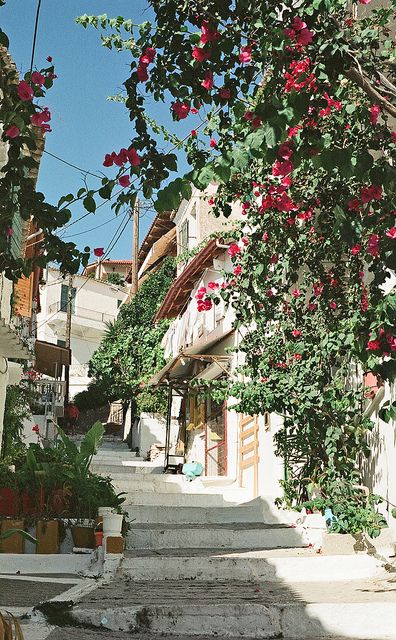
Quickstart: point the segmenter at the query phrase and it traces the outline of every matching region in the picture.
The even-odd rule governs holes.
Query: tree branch
[[[346,73],[347,77],[365,91],[366,94],[374,101],[381,105],[384,110],[392,116],[396,118],[396,106],[393,105],[375,89],[371,83],[364,75],[360,73],[358,69],[352,66]]]

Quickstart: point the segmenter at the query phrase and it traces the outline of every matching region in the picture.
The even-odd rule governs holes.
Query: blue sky
[[[120,15],[140,23],[153,17],[146,0],[42,0],[34,65],[39,69],[47,65],[46,57],[51,54],[58,78],[44,100],[52,114],[52,133],[47,134],[46,150],[86,170],[94,172],[107,170],[102,165],[104,154],[127,146],[133,134],[127,111],[121,103],[109,102],[106,97],[121,92],[123,81],[128,77],[130,54],[110,51],[101,45],[98,32],[75,24],[75,17],[84,13],[98,15],[106,12],[110,17]],[[6,6],[0,8],[0,25],[10,38],[10,52],[20,72],[27,72],[30,62],[36,6],[36,0],[7,0]],[[63,236],[81,247],[107,246],[121,221],[106,204],[97,211],[69,228]],[[41,164],[38,187],[50,203],[56,204],[60,196],[77,190],[83,185],[82,174],[45,154]],[[193,122],[173,125],[167,108],[150,100],[148,114],[181,135],[195,126]],[[129,225],[108,257],[113,258],[131,258],[131,225]],[[142,240],[155,214],[150,210],[142,215],[140,238]],[[81,216],[85,211],[79,203],[73,206],[73,219]],[[99,181],[92,176],[88,184],[93,188]],[[91,229],[107,220],[111,221],[97,230]]]

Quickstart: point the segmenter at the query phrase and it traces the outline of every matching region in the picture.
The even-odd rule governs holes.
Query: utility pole
[[[132,211],[131,210],[131,215],[133,223],[132,228],[132,254],[131,277],[131,296],[137,295],[138,287],[138,262],[139,240],[139,201],[137,198],[136,201]]]
[[[73,290],[73,277],[70,273],[68,281],[68,294],[66,310],[65,347],[70,350],[71,338],[72,314]],[[65,379],[66,383],[65,398],[65,407],[69,402],[70,373],[70,368],[68,364],[65,367]]]

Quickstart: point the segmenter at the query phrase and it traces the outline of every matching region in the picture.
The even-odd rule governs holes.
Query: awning
[[[0,357],[19,359],[29,360],[32,358],[32,354],[19,337],[6,322],[4,318],[0,318]]]
[[[62,366],[67,366],[71,364],[71,350],[48,342],[37,340],[35,344],[35,359],[36,363],[35,365],[37,370],[44,374],[54,378],[61,376]]]
[[[213,379],[222,373],[227,373],[227,364],[232,356],[224,353],[208,353],[208,349],[212,349],[231,334],[234,330],[230,330],[219,338],[218,336],[211,341],[201,341],[192,346],[184,348],[175,356],[157,373],[146,383],[146,386],[157,386],[161,384],[168,384],[169,380],[183,382],[186,380],[192,379],[191,368],[194,360],[199,360],[203,362],[207,362],[210,366],[205,368],[201,373],[193,377],[195,378]],[[214,370],[210,367],[214,364],[217,368],[218,374],[213,376]],[[205,372],[208,373],[210,368],[209,378],[205,376]]]
[[[175,318],[180,312],[189,298],[192,290],[197,280],[199,279],[206,269],[212,266],[214,258],[225,250],[218,246],[216,240],[210,240],[206,246],[193,258],[183,271],[172,284],[155,317],[155,321],[166,318]]]

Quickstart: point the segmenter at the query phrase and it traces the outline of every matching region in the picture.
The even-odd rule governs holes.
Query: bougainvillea
[[[284,429],[277,435],[278,449],[298,474],[290,477],[288,487],[302,496],[308,478],[328,490],[340,477],[352,484],[360,479],[356,467],[357,454],[366,451],[366,435],[371,423],[361,417],[363,393],[355,381],[354,368],[359,361],[364,369],[377,371],[383,378],[394,378],[396,296],[390,290],[390,270],[395,267],[395,193],[396,127],[395,47],[390,30],[395,11],[395,0],[373,10],[369,0],[315,0],[279,2],[150,0],[156,20],[135,27],[129,19],[81,16],[80,24],[111,32],[101,35],[105,46],[131,51],[131,76],[125,81],[126,103],[135,132],[129,146],[141,159],[135,171],[145,197],[154,198],[157,211],[172,209],[191,194],[191,183],[203,191],[212,181],[218,184],[217,194],[209,199],[214,214],[230,215],[232,204],[240,203],[241,219],[229,251],[234,267],[219,290],[202,291],[197,301],[203,312],[222,295],[235,310],[236,324],[249,328],[241,347],[246,355],[244,370],[246,382],[233,384],[226,391],[239,399],[239,410],[251,413],[275,411],[285,417]],[[184,146],[191,171],[164,186],[170,172],[178,169],[176,155],[160,150],[157,134],[162,130],[147,118],[146,98],[166,103],[175,122],[187,120],[197,135],[188,135]],[[110,195],[115,181],[104,181],[101,197]]]

